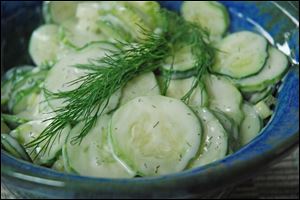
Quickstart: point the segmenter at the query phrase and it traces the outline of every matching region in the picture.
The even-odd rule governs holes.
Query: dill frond
[[[75,67],[90,69],[89,73],[69,83],[71,84],[80,83],[78,88],[70,91],[53,93],[47,92],[49,96],[54,99],[64,99],[65,106],[54,111],[58,114],[47,120],[51,121],[50,125],[34,140],[26,145],[26,147],[36,147],[44,141],[44,145],[39,153],[43,153],[51,148],[51,142],[60,135],[65,126],[71,122],[75,121],[84,120],[84,126],[79,135],[72,138],[72,143],[79,144],[95,124],[99,115],[101,115],[108,104],[111,96],[118,90],[125,86],[131,79],[143,73],[153,71],[159,68],[163,60],[172,54],[174,44],[178,42],[183,42],[187,45],[191,45],[193,54],[196,58],[195,67],[197,70],[197,81],[193,85],[190,90],[181,100],[187,101],[203,76],[207,71],[213,60],[213,54],[212,47],[206,42],[208,37],[206,33],[200,28],[186,21],[175,13],[166,10],[162,10],[162,25],[160,33],[155,33],[142,29],[144,37],[137,43],[128,43],[120,42],[117,45],[122,47],[122,49],[112,52],[101,59],[91,60],[87,63],[79,64]],[[170,77],[168,78],[164,88],[167,88]]]

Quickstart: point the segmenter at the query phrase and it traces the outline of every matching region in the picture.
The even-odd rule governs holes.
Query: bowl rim
[[[201,167],[191,169],[176,173],[154,177],[144,177],[131,179],[125,178],[101,178],[82,176],[55,171],[51,169],[32,164],[15,158],[5,152],[1,148],[1,177],[21,180],[27,182],[41,184],[47,186],[60,187],[64,188],[72,184],[72,188],[81,188],[82,185],[89,185],[94,188],[101,184],[109,183],[119,187],[121,186],[129,189],[131,184],[139,185],[139,187],[150,188],[154,182],[170,183],[170,187],[177,188],[182,187],[187,188],[195,184],[205,184],[209,183],[207,187],[199,188],[199,190],[207,191],[208,186],[214,185],[216,187],[221,187],[228,184],[228,177],[233,178],[230,182],[240,181],[250,176],[250,174],[245,174],[246,170],[252,167],[256,167],[261,168],[267,164],[272,162],[276,158],[281,156],[291,150],[299,144],[299,126],[294,130],[287,130],[289,134],[279,141],[275,141],[273,137],[277,138],[283,135],[278,131],[273,131],[271,126],[275,124],[274,120],[279,112],[287,112],[286,107],[276,106],[275,113],[270,121],[256,138],[233,154],[229,155],[222,159]],[[287,90],[293,88],[295,91],[295,83],[299,90],[299,70],[291,68],[284,79],[281,89]],[[290,96],[286,96],[279,92],[279,99],[291,102],[296,101]],[[297,114],[298,118],[297,122],[299,123],[299,103],[296,115]],[[171,184],[175,181],[179,182],[179,184]],[[213,180],[206,182],[210,177]],[[258,171],[251,170],[253,174]],[[220,174],[227,174],[221,177]],[[298,103],[299,101],[299,92],[298,94]]]

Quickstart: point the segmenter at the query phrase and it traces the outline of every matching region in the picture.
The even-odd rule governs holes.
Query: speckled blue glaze
[[[33,197],[59,197],[64,198],[87,197],[148,197],[208,197],[212,193],[215,198],[219,191],[212,191],[212,190],[233,184],[250,176],[271,162],[279,158],[293,148],[299,141],[299,67],[292,66],[287,74],[280,89],[278,97],[278,101],[273,118],[258,137],[237,152],[221,160],[202,167],[189,170],[179,173],[156,177],[129,179],[121,179],[91,178],[61,173],[49,169],[19,161],[12,157],[1,151],[1,180],[9,188],[20,196]],[[230,32],[241,30],[249,30],[263,33],[270,37],[278,47],[282,47],[286,41],[289,47],[292,51],[290,58],[295,63],[299,62],[299,29],[293,20],[282,13],[278,6],[270,2],[263,2],[259,3],[249,2],[239,2],[221,1],[228,9],[230,14],[231,24],[229,28]],[[169,9],[176,10],[178,13],[182,2],[164,1],[160,4]],[[11,11],[19,8],[17,4],[12,10],[9,5],[5,5],[8,7],[2,16],[9,17]],[[294,17],[300,14],[289,6],[283,5]],[[4,24],[1,17],[1,27]],[[252,22],[258,23],[255,26]],[[38,5],[33,3],[31,6]],[[290,54],[286,50],[285,53]]]

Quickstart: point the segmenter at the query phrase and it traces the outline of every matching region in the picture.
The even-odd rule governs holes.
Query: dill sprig
[[[183,43],[183,44],[191,47],[192,54],[195,59],[194,65],[196,80],[192,85],[190,90],[180,99],[185,102],[188,103],[192,94],[194,90],[202,79],[203,75],[209,71],[210,66],[212,66],[214,58],[214,51],[216,50],[213,46],[209,44],[209,34],[207,30],[203,28],[199,27],[200,26],[189,22],[186,22],[183,18],[176,16],[176,13],[165,11],[169,17],[169,19],[176,19],[172,20],[168,24],[169,34],[167,34],[167,40],[172,41],[172,47],[179,43]],[[173,63],[171,63],[170,71],[169,69],[167,73],[166,72],[164,86],[162,90],[164,95],[166,92],[171,79],[173,68]],[[173,57],[174,51],[177,49],[171,48]],[[176,35],[172,35],[172,34],[177,31]],[[174,57],[172,59],[174,63]]]
[[[107,55],[103,58],[98,60],[90,60],[89,63],[83,64],[78,64],[77,67],[82,68],[86,68],[90,70],[88,74],[77,79],[69,83],[71,85],[77,83],[81,83],[77,89],[69,91],[53,93],[46,91],[53,99],[64,99],[67,105],[54,111],[58,114],[50,119],[52,123],[34,140],[26,145],[28,147],[33,147],[45,142],[40,152],[47,149],[51,143],[55,139],[56,135],[61,134],[61,132],[66,125],[72,121],[84,120],[84,126],[80,134],[72,139],[72,143],[79,143],[94,125],[97,120],[98,116],[102,114],[109,102],[110,97],[118,90],[124,86],[127,82],[139,74],[152,71],[157,68],[161,59],[163,59],[168,49],[166,42],[163,37],[155,34],[149,34],[145,40],[137,44],[123,44],[125,50],[121,50],[111,55]]]
[[[127,43],[119,42],[122,49],[107,55],[101,59],[91,60],[87,63],[79,64],[76,67],[88,69],[90,70],[87,74],[69,83],[71,85],[77,83],[81,83],[78,88],[70,91],[53,93],[48,91],[46,92],[54,99],[64,99],[65,106],[55,110],[56,116],[49,118],[51,122],[38,137],[26,145],[26,147],[37,147],[43,142],[40,152],[45,152],[50,149],[55,139],[61,135],[62,131],[70,122],[84,120],[84,126],[79,135],[72,138],[72,143],[80,143],[95,124],[97,118],[101,115],[108,104],[111,96],[118,90],[125,86],[130,80],[140,74],[152,71],[158,69],[163,60],[172,54],[173,45],[180,41],[192,46],[192,52],[197,58],[195,65],[197,72],[197,77],[199,81],[210,65],[212,61],[212,53],[210,45],[206,42],[207,34],[202,29],[187,22],[175,13],[166,10],[162,10],[162,24],[160,33],[155,33],[143,30],[144,39],[139,39],[139,43]],[[193,85],[191,89],[182,99],[187,100],[198,83],[198,82]]]

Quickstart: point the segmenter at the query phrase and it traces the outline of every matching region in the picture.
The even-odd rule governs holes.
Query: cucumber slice
[[[28,116],[32,116],[37,110],[36,108],[38,103],[37,100],[41,89],[41,85],[45,78],[48,72],[49,71],[45,70],[39,68],[35,68],[31,71],[26,73],[23,77],[18,80],[17,79],[14,83],[13,91],[11,95],[10,99],[8,102],[8,110],[14,114],[17,114],[21,117],[26,117],[24,118],[32,119]],[[19,115],[20,113],[24,113],[23,114]]]
[[[269,117],[273,114],[273,112],[265,102],[266,101],[262,101],[258,102],[257,104],[255,104],[254,108],[258,115],[263,119],[265,119]]]
[[[20,125],[25,123],[28,122],[28,119],[22,118],[15,115],[5,114],[1,113],[1,121],[5,122],[9,127],[13,129],[19,126]]]
[[[99,10],[103,7],[104,3],[102,2],[83,2],[78,4],[76,12],[76,16],[78,20],[78,27],[82,30],[84,30],[88,32],[98,33],[100,32],[99,27],[97,23],[97,21],[99,18]]]
[[[266,88],[262,91],[254,92],[244,92],[243,95],[246,100],[253,104],[255,104],[267,97],[268,95],[272,94],[273,90],[274,92],[274,87],[272,86],[270,86]]]
[[[122,21],[122,22],[126,28],[126,29],[133,39],[137,40],[145,37],[145,35],[143,33],[143,29],[150,30],[151,30],[143,20],[138,14],[135,10],[125,4],[119,4],[112,10],[112,14]]]
[[[220,159],[226,156],[228,145],[228,141],[227,134],[225,130],[217,118],[206,108],[199,108],[195,110],[195,111],[200,119],[201,123],[202,123],[203,131],[202,143],[200,149],[199,154],[192,162],[189,167],[189,168],[193,168],[205,165]]]
[[[23,104],[20,103],[20,105],[25,107],[25,109],[20,112],[16,114],[16,116],[30,120],[48,119],[52,117],[54,117],[55,113],[54,112],[49,105],[49,104],[43,95],[42,91],[41,93],[35,94],[37,93],[33,93],[27,98],[27,102]]]
[[[137,10],[132,8],[135,6],[128,6],[132,3],[124,2],[115,2],[111,3],[103,2],[85,2],[79,4],[76,14],[79,20],[78,24],[82,29],[90,31],[96,33],[103,33],[106,37],[108,39],[112,41],[119,40],[131,41],[134,39],[139,39],[143,37],[142,31],[140,27],[142,27],[145,29],[151,29],[148,25],[140,15],[141,12],[137,12]]]
[[[38,97],[40,89],[37,85],[36,87],[27,89],[28,90],[23,90],[16,94],[14,99],[11,99],[14,101],[11,101],[13,105],[12,106],[12,113],[20,117],[28,119],[34,119],[32,118],[38,111],[37,107],[38,103]]]
[[[154,1],[128,1],[123,3],[127,4],[125,5],[131,9],[140,16],[145,24],[153,30],[158,27],[160,26],[161,19],[160,16],[160,4]]]
[[[122,105],[138,96],[155,95],[159,95],[160,93],[159,87],[154,74],[153,72],[149,72],[144,74],[143,74],[134,78],[126,84],[124,88],[122,90],[122,96],[120,100],[120,104]]]
[[[114,159],[112,152],[107,142],[107,136],[108,126],[111,116],[109,115],[102,115],[97,121],[95,125],[88,134],[82,141],[79,145],[75,144],[71,144],[72,138],[78,136],[83,127],[84,123],[80,123],[73,128],[68,136],[67,141],[63,150],[63,156],[65,169],[69,172],[74,172],[78,174],[87,176],[100,177],[119,178],[124,177],[129,178],[134,176],[134,174],[130,174],[118,161]]]
[[[240,145],[239,142],[239,129],[236,123],[224,113],[222,111],[216,110],[211,110],[211,111],[219,121],[225,130],[228,135],[228,151],[232,151],[233,152],[237,150]]]
[[[110,13],[102,16],[101,16],[100,20],[97,22],[99,26],[102,33],[107,37],[109,41],[114,41],[118,40],[123,41],[132,41],[133,39],[129,29],[128,28],[121,19],[120,19]]]
[[[170,80],[170,82],[168,88],[166,92],[166,96],[174,98],[181,100],[188,92],[192,87],[195,81],[197,81],[195,77],[193,77],[186,79],[174,80]],[[187,104],[192,107],[202,106],[206,106],[208,103],[208,96],[205,87],[202,83],[199,83],[199,84],[194,90]]]
[[[288,68],[288,60],[286,56],[281,52],[277,49],[273,47],[270,47],[268,51],[269,55],[269,57],[265,65],[261,71],[257,74],[253,76],[247,78],[236,80],[236,84],[239,86],[242,91],[253,91],[262,90],[273,84],[277,83],[280,79],[281,80]]]
[[[93,59],[98,59],[104,56],[108,52],[101,48],[107,48],[106,45],[99,44],[95,44],[78,52],[74,52],[69,54],[65,57],[60,60],[49,72],[46,78],[44,86],[46,90],[56,93],[59,92],[63,92],[73,90],[79,87],[81,83],[71,84],[69,83],[75,80],[86,74],[89,71],[86,69],[78,68],[74,65],[87,63]],[[110,98],[109,103],[104,112],[104,114],[116,108],[118,104],[119,100],[121,96],[121,91],[119,90]],[[64,99],[48,99],[49,105],[54,111],[61,107],[65,105]]]
[[[44,119],[48,119],[54,116],[55,113],[53,111],[50,107],[42,92],[38,93],[31,93],[27,96],[26,96],[20,101],[18,103],[14,108],[15,115],[9,115],[3,114],[5,119],[6,120],[7,120],[10,126],[14,128],[28,121],[35,120]],[[15,109],[20,109],[20,112],[16,112],[16,110]]]
[[[253,75],[257,74],[263,67],[266,61],[268,55],[267,50],[267,40],[260,35],[247,31],[242,31],[240,32],[234,33],[227,36],[216,45],[217,53],[216,51],[215,62],[211,70],[216,73],[227,75],[233,78],[244,78]]]
[[[215,110],[219,110],[223,112],[229,117],[234,120],[234,122],[238,125],[240,124],[243,119],[243,113],[241,109],[242,99],[243,101],[242,96],[237,88],[228,80],[224,77],[219,77],[214,75],[210,75],[205,77],[205,84],[206,88],[209,98],[210,107]]]
[[[113,115],[110,126],[110,142],[113,148],[115,154],[127,167],[140,176],[153,176],[176,172],[183,170],[187,164],[196,154],[200,144],[202,131],[198,118],[186,105],[177,99],[161,96],[146,96],[135,98],[119,108]]]
[[[80,2],[78,1],[45,1],[43,4],[43,16],[46,23],[54,23],[59,24],[71,18],[75,18],[75,15],[78,3]]]
[[[22,159],[27,161],[32,162],[31,158],[29,156],[22,145],[19,144],[18,141],[9,135],[7,134],[1,134],[1,144],[5,150],[9,152],[12,155],[17,158]]]
[[[10,69],[6,72],[5,73],[1,78],[1,85],[5,84],[7,82],[15,81],[21,79],[26,76],[26,74],[31,72],[35,67],[30,65],[23,65],[25,66],[20,66],[14,67]]]
[[[192,51],[191,46],[184,44],[178,44],[173,48],[177,49],[174,51],[174,55],[169,56],[164,62],[162,66],[163,70],[168,71],[170,71],[171,69],[172,73],[178,72],[176,73],[188,72],[194,69],[195,63],[195,59],[193,53],[192,55]]]
[[[184,71],[173,71],[161,69],[161,73],[163,73],[160,75],[167,77],[170,75],[171,77],[171,79],[182,79],[191,78],[192,76],[196,76],[197,74],[197,70],[194,68],[192,68],[192,69]]]
[[[37,110],[37,114],[33,116],[33,119],[37,120],[38,119],[47,119],[51,118],[55,116],[55,113],[51,107],[44,91],[41,91],[38,98],[38,102],[36,106],[38,111]]]
[[[46,76],[48,72],[48,70],[42,69],[38,67],[36,67],[29,71],[17,80],[15,80],[14,86],[12,90],[13,90],[13,92],[12,96],[14,96],[14,93],[31,88],[32,88],[43,83]]]
[[[116,14],[123,9],[119,9],[121,6],[124,10],[123,2],[85,2],[79,4],[76,15],[78,18],[78,28],[87,32],[99,34],[100,33],[104,35],[107,40],[112,41],[119,40],[124,41],[131,41],[132,37],[130,33],[130,28],[123,22],[121,18],[117,17]]]
[[[32,66],[21,66],[17,67],[14,67],[7,71],[1,80],[1,108],[3,104],[6,108],[7,104],[11,98],[12,92],[13,92],[16,85],[16,82],[18,82],[26,77],[26,74],[30,73],[31,71],[34,67]]]
[[[57,25],[51,24],[47,24],[41,26],[34,31],[31,36],[29,46],[29,53],[34,63],[38,66],[39,66],[47,62],[54,63],[57,61],[57,55],[60,50],[59,35],[59,28]]]
[[[184,18],[188,21],[195,23],[205,29],[210,33],[210,40],[215,40],[218,38],[222,37],[226,31],[229,25],[230,20],[229,19],[229,15],[225,7],[221,4],[217,2],[201,1],[185,1],[182,6],[181,8],[181,12]]]
[[[86,24],[86,22],[78,21],[74,20],[70,20],[63,23],[60,28],[60,41],[66,46],[76,51],[79,51],[93,44],[104,40],[105,39],[104,35],[96,31],[90,30],[90,25]]]
[[[67,136],[70,130],[70,129],[69,125],[63,129],[61,133],[56,136],[58,137],[53,137],[50,142],[51,147],[48,151],[44,153],[40,153],[42,149],[42,148],[45,144],[45,142],[40,143],[37,148],[26,148],[26,150],[30,155],[30,156],[34,161],[37,164],[44,164],[46,165],[50,163],[53,163],[58,154],[61,150]],[[11,132],[10,135],[16,139],[17,139],[20,144],[25,145],[30,142],[32,141],[41,134],[44,129],[49,125],[50,121],[37,120],[35,121],[31,121],[27,123],[23,124]]]
[[[56,161],[54,163],[51,168],[57,171],[64,172],[66,171],[64,167],[64,163],[62,155],[60,155]]]
[[[243,104],[242,108],[245,117],[240,126],[239,133],[240,131],[239,139],[240,137],[240,143],[242,146],[247,144],[259,134],[262,127],[262,121],[258,115],[255,110],[251,105],[247,104]]]

